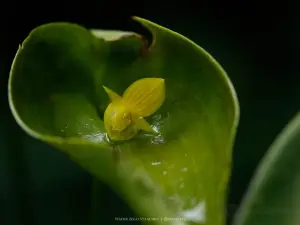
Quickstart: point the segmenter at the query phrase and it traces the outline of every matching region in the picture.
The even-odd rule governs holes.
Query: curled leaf
[[[197,224],[212,225],[223,225],[225,212],[224,206],[228,179],[230,174],[231,153],[239,117],[239,107],[234,89],[224,70],[207,52],[190,40],[181,35],[147,20],[133,17],[153,34],[153,44],[148,49],[140,35],[118,31],[103,31],[89,30],[75,24],[65,23],[53,23],[40,26],[32,31],[18,50],[12,66],[9,82],[9,99],[12,112],[18,123],[28,134],[63,151],[84,168],[119,193],[135,211],[140,216],[155,219],[147,222],[154,224],[175,225]],[[148,130],[148,123],[159,135],[147,135],[117,144],[107,141],[106,134],[110,126],[115,130],[110,135],[122,140],[131,137],[140,128]],[[127,106],[113,105],[119,101],[118,93],[122,93],[135,81],[140,82],[144,94],[137,99],[132,86],[124,96],[132,105]],[[141,81],[142,76],[154,76],[160,79],[155,84],[146,85],[146,80]],[[125,114],[136,110],[138,115],[147,116],[147,121],[137,120]],[[165,100],[159,108],[164,90],[162,79],[166,81],[166,91]],[[106,123],[116,111],[121,113],[122,117],[117,117]],[[108,89],[110,101],[102,87],[105,83],[113,92]],[[152,103],[145,107],[140,104],[148,101]],[[128,121],[136,126],[128,126]]]

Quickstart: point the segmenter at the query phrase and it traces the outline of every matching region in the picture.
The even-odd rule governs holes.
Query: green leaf
[[[278,137],[268,151],[262,160],[258,168],[239,210],[235,217],[234,224],[237,225],[265,225],[269,224],[276,225],[296,225],[300,224],[300,218],[299,214],[300,202],[299,194],[300,184],[300,165],[299,161],[300,153],[300,113],[298,113],[296,117],[291,121]]]
[[[152,219],[152,224],[190,224],[197,223],[211,225],[224,224],[225,200],[228,179],[230,174],[232,148],[239,116],[239,108],[235,92],[227,76],[221,67],[208,53],[191,41],[179,34],[144,19],[133,17],[153,34],[153,42],[149,48],[141,36],[130,32],[89,30],[77,25],[68,23],[52,23],[41,26],[33,30],[19,49],[12,66],[9,84],[9,97],[11,109],[17,122],[28,134],[65,152],[74,160],[98,178],[107,183],[125,199],[138,215]],[[121,143],[112,143],[107,139],[103,124],[103,113],[109,102],[107,95],[101,85],[105,85],[121,95],[132,82],[144,77],[160,77],[165,79],[166,89],[166,99],[162,107],[152,116],[146,119],[160,132],[159,136],[141,134],[132,140]]]

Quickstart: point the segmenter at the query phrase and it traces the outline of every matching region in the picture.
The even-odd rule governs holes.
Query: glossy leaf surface
[[[17,122],[28,134],[65,152],[74,160],[98,178],[106,182],[123,197],[138,215],[149,218],[155,224],[196,224],[217,225],[224,224],[226,188],[231,166],[231,155],[239,114],[239,108],[234,90],[226,74],[217,62],[206,52],[194,43],[181,35],[144,19],[133,18],[152,32],[153,44],[148,49],[140,35],[129,32],[89,30],[77,25],[68,23],[54,23],[44,25],[33,30],[18,51],[12,67],[9,84],[9,98],[12,111]],[[165,79],[165,101],[158,111],[146,119],[160,135],[147,135],[142,133],[133,139],[116,144],[108,141],[103,122],[103,115],[109,101],[102,85],[122,94],[131,83],[144,77],[159,77]]]

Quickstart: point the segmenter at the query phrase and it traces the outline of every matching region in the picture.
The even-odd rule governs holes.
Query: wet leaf
[[[191,224],[196,223],[210,225],[224,224],[226,188],[231,166],[231,155],[239,114],[238,104],[234,90],[227,76],[221,67],[208,53],[191,41],[179,34],[146,20],[134,16],[135,20],[150,30],[153,36],[153,42],[148,49],[142,37],[130,32],[88,30],[78,25],[67,23],[52,23],[41,26],[32,31],[19,49],[12,66],[9,84],[9,97],[11,109],[18,124],[30,135],[63,151],[95,176],[108,184],[123,197],[138,215],[152,219],[152,224]],[[103,87],[107,87],[119,94],[123,93],[130,84],[144,77],[156,77],[165,79],[165,100],[162,106],[146,120],[159,135],[140,134],[131,140],[118,143],[110,142],[107,137],[103,122],[103,114],[110,101]]]

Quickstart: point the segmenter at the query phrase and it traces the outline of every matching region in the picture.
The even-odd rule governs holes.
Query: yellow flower
[[[157,133],[144,118],[153,114],[161,107],[165,99],[165,83],[163,78],[144,78],[136,81],[127,88],[122,97],[107,87],[103,86],[111,101],[104,114],[104,125],[110,139],[114,141],[120,141],[132,139],[140,130],[155,134]]]

